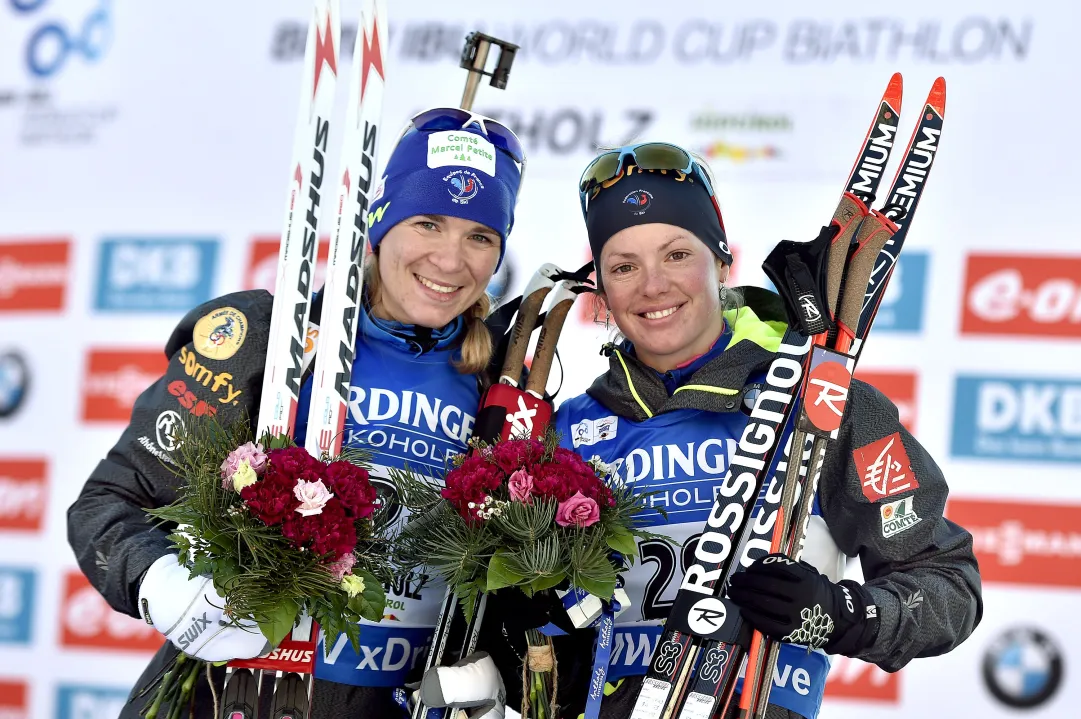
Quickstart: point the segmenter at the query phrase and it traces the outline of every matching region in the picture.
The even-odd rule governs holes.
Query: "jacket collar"
[[[639,422],[664,413],[681,409],[694,409],[717,412],[737,411],[750,387],[746,386],[750,376],[766,369],[774,356],[786,329],[783,306],[778,295],[760,288],[741,288],[746,302],[745,306],[725,313],[725,319],[732,333],[726,347],[691,373],[670,395],[662,376],[625,350],[609,343],[601,350],[609,357],[610,369],[594,382],[586,393],[618,415]]]

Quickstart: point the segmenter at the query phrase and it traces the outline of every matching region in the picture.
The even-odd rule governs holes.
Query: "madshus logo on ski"
[[[1055,378],[975,376],[959,376],[956,380],[954,415],[952,426],[951,454],[958,457],[1037,460],[1075,463],[1081,460],[1081,380]]]
[[[1063,678],[1063,664],[1062,651],[1049,635],[1038,629],[1030,627],[1019,627],[1008,630],[994,641],[985,652],[982,667],[982,676],[986,687],[997,700],[1009,707],[1016,709],[1030,709],[1045,704],[1057,693]]]
[[[104,311],[147,312],[182,312],[210,300],[218,246],[217,240],[212,238],[107,238],[102,242],[94,309]]]

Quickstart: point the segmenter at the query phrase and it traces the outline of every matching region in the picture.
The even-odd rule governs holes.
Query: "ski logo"
[[[336,76],[337,70],[337,54],[335,46],[335,35],[333,27],[331,14],[328,10],[324,31],[320,32],[318,26],[318,16],[314,24],[315,40],[315,51],[314,76],[312,90],[313,110],[314,108],[314,99],[317,93],[324,63],[328,67],[329,71]]]
[[[379,31],[379,17],[373,17],[372,30],[369,43],[369,35],[366,28],[362,28],[361,93],[359,97],[363,100],[366,95],[366,87],[369,73],[373,71],[381,78],[385,79],[383,64],[383,53],[380,42]]]
[[[810,292],[797,296],[797,300],[804,313],[804,319],[808,324],[818,322],[821,318],[821,313],[819,310],[813,294]]]
[[[914,497],[910,496],[903,499],[885,504],[881,507],[882,537],[888,538],[903,532],[919,523],[923,519],[914,512],[913,503]]]
[[[851,186],[850,191],[873,195],[883,171],[887,163],[897,129],[897,115],[885,104],[885,111],[880,116],[887,120],[892,119],[894,123],[884,122],[878,122],[875,128],[878,134],[870,139],[856,173],[859,180]]]
[[[530,408],[526,404],[523,396],[518,396],[518,411],[506,414],[506,421],[511,423],[511,437],[528,438],[532,436],[534,427],[533,418],[537,413],[537,407]]]
[[[702,665],[699,670],[699,674],[702,679],[708,682],[715,684],[720,681],[721,675],[721,669],[729,660],[729,651],[720,644],[714,644],[704,657]]]
[[[716,597],[710,597],[698,601],[690,610],[688,618],[688,625],[695,634],[702,635],[709,635],[721,628],[725,623],[727,612],[724,603]]]
[[[871,503],[918,488],[919,484],[913,472],[899,432],[895,433],[857,449],[853,453],[858,473],[861,478],[863,494]]]
[[[808,377],[808,386],[804,409],[806,420],[811,424],[804,423],[805,429],[829,435],[840,427],[848,397],[851,380],[851,376],[845,356],[816,347],[812,355],[810,371]]]
[[[670,639],[658,649],[656,658],[654,661],[654,669],[658,672],[668,675],[675,671],[677,665],[677,661],[683,652],[683,648],[681,644],[673,639]]]

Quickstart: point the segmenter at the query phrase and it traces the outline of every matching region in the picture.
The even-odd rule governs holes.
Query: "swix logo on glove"
[[[1081,337],[1081,256],[1030,256],[973,254],[967,258],[964,305],[961,326],[962,334],[976,334]]]
[[[917,489],[919,484],[912,470],[910,461],[903,445],[900,433],[896,432],[877,441],[856,449],[853,453],[857,470],[865,497],[872,503],[899,494]]]
[[[205,612],[200,616],[195,616],[191,618],[191,623],[188,629],[176,639],[181,648],[186,650],[210,625],[210,621]]]

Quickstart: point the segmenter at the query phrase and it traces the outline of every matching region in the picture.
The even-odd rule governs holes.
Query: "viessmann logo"
[[[970,334],[1081,338],[1081,256],[1036,256],[973,254],[967,258],[964,305],[961,324],[961,333]]]
[[[947,507],[947,516],[968,530],[973,535],[973,545],[983,581],[1016,584],[1081,587],[1081,504],[979,501],[951,499]]]
[[[0,311],[57,311],[63,309],[68,281],[70,243],[65,239],[50,239],[37,241],[0,242]]]
[[[82,419],[89,422],[127,422],[130,418],[132,407],[137,397],[163,374],[169,361],[160,350],[130,349],[92,349],[88,352],[83,390]]]

